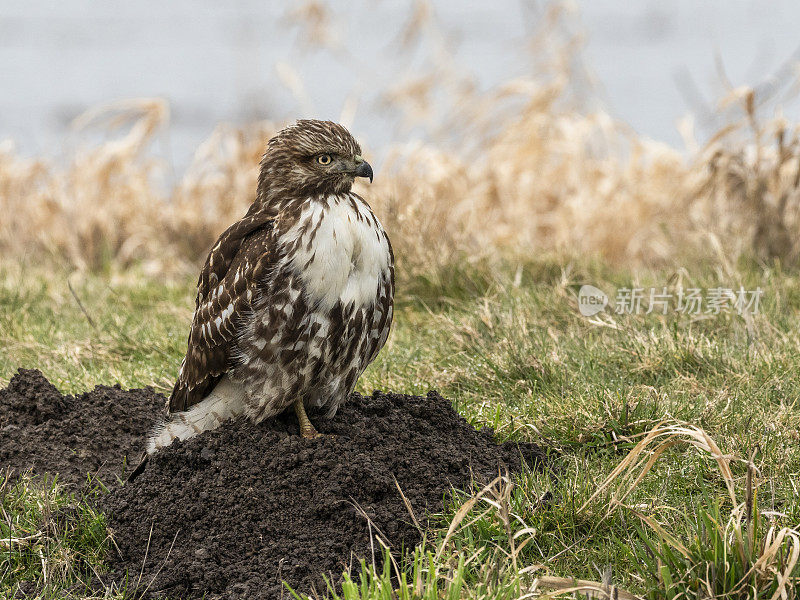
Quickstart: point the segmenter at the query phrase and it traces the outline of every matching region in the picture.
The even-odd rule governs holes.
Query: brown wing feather
[[[273,259],[271,237],[273,220],[262,214],[253,214],[245,217],[230,227],[222,234],[209,254],[199,277],[195,311],[188,341],[188,350],[181,366],[178,378],[168,403],[169,412],[185,411],[208,395],[222,376],[232,365],[232,351],[241,326],[242,316],[250,310],[259,288]]]

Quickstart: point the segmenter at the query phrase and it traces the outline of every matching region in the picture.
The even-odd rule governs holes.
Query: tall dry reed
[[[418,2],[401,41],[406,45],[426,36],[437,51],[430,69],[386,92],[384,98],[410,121],[427,123],[427,142],[400,137],[386,152],[388,156],[372,187],[360,189],[379,214],[394,241],[401,275],[434,271],[458,261],[502,257],[520,259],[549,250],[594,255],[615,263],[656,263],[709,253],[709,238],[732,253],[752,252],[764,258],[794,261],[800,253],[797,234],[800,155],[797,127],[779,120],[757,121],[753,92],[736,90],[731,97],[746,108],[743,120],[728,125],[689,158],[677,150],[641,137],[602,111],[585,110],[575,99],[577,37],[566,28],[560,4],[552,6],[531,43],[535,57],[531,76],[510,81],[490,92],[481,92],[452,66],[426,3]],[[180,274],[195,270],[220,232],[242,214],[253,199],[260,156],[277,123],[261,122],[239,128],[222,124],[197,151],[192,165],[173,183],[165,184],[164,168],[150,149],[154,136],[169,125],[169,110],[164,100],[140,98],[94,109],[79,119],[77,126],[120,127],[123,133],[57,164],[19,156],[11,142],[0,143],[0,250],[5,260],[60,263],[77,269],[126,268],[136,265],[151,273]],[[291,16],[306,23],[308,39],[332,50],[323,3],[313,2]]]

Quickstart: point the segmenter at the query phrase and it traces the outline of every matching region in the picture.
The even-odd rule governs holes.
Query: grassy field
[[[358,384],[363,392],[376,388],[419,394],[438,388],[472,424],[493,426],[499,439],[531,439],[550,448],[554,472],[499,480],[487,490],[468,490],[438,518],[425,543],[404,565],[387,559],[344,588],[346,599],[470,598],[509,599],[576,586],[603,596],[598,581],[647,598],[792,598],[800,596],[800,500],[800,339],[800,127],[786,120],[759,88],[731,87],[715,108],[721,129],[707,138],[684,123],[685,150],[646,140],[602,110],[588,110],[575,59],[581,42],[560,3],[549,3],[519,60],[530,67],[526,75],[485,91],[444,52],[384,94],[404,122],[427,132],[417,139],[398,131],[396,144],[364,153],[384,156],[373,185],[362,189],[392,238],[398,261],[398,300],[394,329],[385,349]],[[90,139],[58,162],[20,155],[10,143],[0,148],[0,385],[20,367],[38,368],[64,392],[79,392],[101,383],[170,389],[185,348],[198,264],[214,241],[252,203],[264,144],[282,123],[221,124],[199,148],[191,167],[172,178],[152,150],[153,140],[169,128],[169,107],[164,99],[130,99],[88,111],[74,125]],[[103,516],[91,510],[91,498],[73,498],[41,481],[8,482],[0,484],[0,599],[32,581],[45,588],[45,598],[82,597],[77,585],[108,551]],[[612,296],[624,288],[683,290],[763,290],[758,314],[679,312],[674,304],[652,313],[580,315],[577,294],[588,283]],[[58,532],[42,526],[42,517],[60,504],[76,505],[79,518]],[[423,10],[409,19],[409,39],[445,39]]]
[[[800,338],[800,275],[742,260],[734,266],[711,262],[693,268],[622,271],[597,262],[554,256],[517,264],[455,268],[438,277],[408,277],[401,287],[395,327],[386,348],[360,381],[361,391],[380,389],[422,394],[438,388],[472,424],[493,426],[499,439],[531,439],[551,448],[556,472],[501,480],[470,500],[473,489],[440,516],[425,545],[407,565],[378,565],[374,575],[345,588],[347,598],[392,598],[389,573],[407,572],[408,587],[399,598],[516,598],[534,586],[551,591],[571,578],[611,582],[632,593],[653,598],[692,597],[771,597],[787,570],[789,598],[798,593],[800,539],[794,527],[800,524],[800,443]],[[69,275],[5,265],[0,286],[0,381],[4,385],[18,367],[38,368],[64,392],[79,392],[97,384],[150,385],[167,392],[182,356],[193,303],[193,281],[166,284],[140,276]],[[76,534],[67,539],[46,531],[24,552],[9,549],[8,539],[37,535],[36,511],[49,502],[69,502],[52,490],[26,482],[14,488],[4,485],[0,530],[0,598],[26,580],[45,582],[53,599],[86,574],[87,565],[101,569],[108,542],[96,532],[103,519],[91,510],[91,499],[73,499],[83,510]],[[758,314],[743,317],[734,312],[686,314],[675,311],[617,315],[607,311],[590,319],[578,313],[577,292],[582,284],[592,284],[612,295],[620,288],[739,288],[763,290]]]

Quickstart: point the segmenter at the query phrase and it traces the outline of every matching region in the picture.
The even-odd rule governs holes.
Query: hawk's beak
[[[365,161],[359,157],[356,158],[357,164],[354,174],[357,177],[368,177],[371,184],[373,180],[373,171],[369,163]]]

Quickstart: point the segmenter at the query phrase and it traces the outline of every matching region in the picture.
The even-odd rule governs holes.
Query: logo
[[[604,310],[608,303],[608,296],[601,290],[591,285],[582,285],[578,294],[578,307],[580,312],[583,316],[590,317]]]

